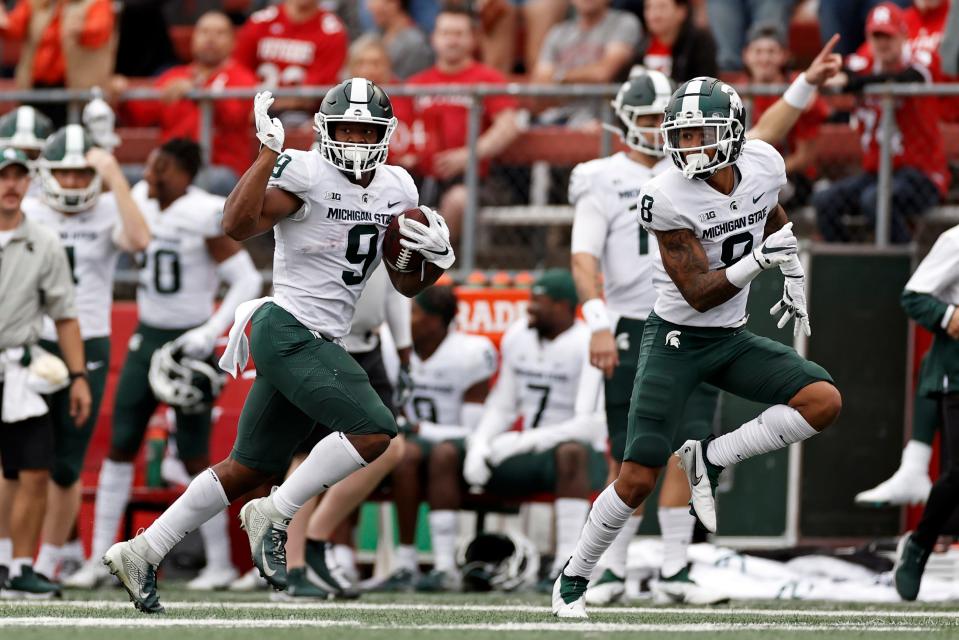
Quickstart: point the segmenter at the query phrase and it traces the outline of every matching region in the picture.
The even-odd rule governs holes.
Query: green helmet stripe
[[[16,133],[29,138],[34,136],[36,123],[35,112],[33,108],[20,106],[17,110],[16,125]]]
[[[365,105],[369,103],[369,98],[367,94],[367,80],[364,78],[354,77],[351,81],[350,95],[349,99],[351,103],[357,103]]]

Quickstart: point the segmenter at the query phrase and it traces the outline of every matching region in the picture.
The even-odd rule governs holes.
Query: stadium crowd
[[[309,215],[313,174],[282,141],[303,132],[330,165],[359,175],[388,161],[398,169],[372,198],[425,209],[429,230],[441,225],[446,237],[416,236],[438,277],[461,242],[467,205],[468,103],[458,96],[430,94],[431,86],[621,84],[612,106],[624,151],[617,161],[638,163],[651,173],[663,150],[647,147],[674,87],[704,75],[739,84],[791,86],[784,96],[759,95],[749,103],[750,137],[778,146],[787,178],[778,201],[815,212],[811,236],[830,242],[857,242],[875,233],[879,193],[881,102],[861,90],[873,84],[950,82],[957,61],[942,56],[959,34],[946,27],[950,1],[630,0],[370,0],[190,3],[124,3],[18,0],[0,12],[0,33],[15,88],[99,88],[77,125],[61,103],[21,104],[0,119],[0,265],[17,264],[16,278],[0,267],[0,389],[3,413],[0,435],[0,590],[13,595],[53,595],[64,586],[92,589],[108,582],[118,529],[129,505],[151,417],[162,403],[171,408],[176,455],[166,479],[190,487],[174,505],[204,513],[201,534],[207,566],[188,585],[196,590],[264,588],[279,564],[286,598],[359,597],[353,542],[357,506],[384,486],[398,513],[399,541],[391,573],[370,588],[391,591],[532,586],[551,592],[587,521],[592,499],[625,463],[607,450],[614,419],[624,424],[643,325],[597,328],[598,319],[580,302],[597,302],[602,240],[574,240],[572,269],[548,269],[530,283],[528,315],[507,328],[500,344],[456,329],[457,291],[448,275],[427,290],[407,290],[385,265],[373,269],[377,227],[357,224],[343,241],[351,268],[334,274],[349,286],[365,283],[353,323],[340,333],[308,332],[279,304],[257,312],[264,283],[242,241],[268,230],[230,213],[251,202],[296,221]],[[955,121],[956,98],[910,96],[895,100],[890,241],[910,243],[926,212],[951,199],[950,146],[939,127]],[[259,458],[270,437],[252,426],[231,455],[245,470],[209,465],[215,400],[228,380],[212,358],[235,315],[253,321],[252,350],[272,328],[271,349],[249,396],[302,431],[294,455]],[[483,202],[515,201],[523,195],[503,193],[503,155],[535,126],[599,132],[602,120],[591,99],[534,100],[505,94],[484,97],[476,151]],[[93,522],[80,522],[84,460],[104,397],[109,362],[114,271],[120,254],[138,255],[137,326],[112,397],[110,449],[99,468]],[[555,540],[549,564],[519,535],[504,539],[523,566],[501,576],[482,573],[484,554],[500,555],[504,538],[476,539],[458,554],[461,507],[513,502],[536,494],[554,504]],[[726,596],[696,587],[685,565],[695,526],[684,475],[678,467],[667,472],[658,515],[667,557],[655,591],[661,602],[714,603]],[[286,476],[282,488],[249,504],[284,522],[281,542],[262,542],[264,564],[241,576],[229,554],[226,507],[250,488]],[[954,300],[936,298],[943,270],[907,286],[906,311],[942,339],[936,375],[953,366],[959,319]],[[370,380],[372,391],[358,400],[340,389],[306,388],[279,364],[313,338],[350,356],[321,356],[331,372]],[[216,99],[208,167],[200,147],[201,109],[187,94],[194,89],[308,87],[335,86],[323,100],[299,96]],[[626,550],[644,514],[630,506],[621,536],[609,547],[587,601],[605,604],[623,596]],[[380,101],[389,133],[343,127],[359,79],[422,90]],[[818,158],[820,129],[838,122],[862,144],[861,166],[826,172]],[[894,482],[862,502],[906,503],[929,459],[927,450],[910,442]],[[153,568],[184,535],[174,508],[132,542]],[[588,162],[565,174],[563,203],[604,216]],[[802,74],[790,24],[807,20],[813,4],[825,49]],[[118,130],[158,127],[160,144],[136,162],[118,162]],[[957,481],[948,473],[934,521],[909,541],[910,562],[924,564]],[[346,460],[321,500],[307,490],[306,471],[333,448]],[[705,384],[690,400],[689,420],[706,434],[712,430],[717,391]],[[415,540],[420,504],[426,501],[434,567],[422,574]],[[350,409],[377,425],[397,420],[402,436],[385,443],[382,430],[350,432]],[[277,252],[323,252],[277,228]],[[250,201],[252,175],[284,196]],[[161,100],[127,100],[125,91],[147,85],[163,92]],[[289,283],[277,281],[298,270],[285,261],[273,263],[278,301]],[[303,408],[318,398],[336,408],[323,423]],[[244,364],[245,337],[232,334],[226,357]],[[838,393],[821,401],[829,424],[839,412]],[[348,154],[357,140],[373,149],[362,160]],[[352,194],[328,191],[322,197],[350,206]],[[152,594],[137,602],[143,610],[163,610]],[[832,383],[825,370],[809,375],[813,385]],[[262,148],[281,154],[267,168]],[[347,431],[353,445],[336,444],[336,434]],[[937,244],[940,261],[959,255]],[[652,240],[640,230],[640,256]]]

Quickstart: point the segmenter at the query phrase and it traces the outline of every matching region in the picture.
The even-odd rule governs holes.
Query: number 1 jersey
[[[399,166],[379,165],[369,186],[364,188],[349,181],[343,172],[322,159],[318,151],[286,150],[277,158],[269,184],[299,197],[304,203],[300,210],[274,226],[275,244],[273,283],[275,301],[305,326],[332,338],[342,337],[349,332],[357,300],[369,276],[380,261],[383,236],[392,217],[418,205],[418,191],[409,174]]]
[[[643,188],[640,197],[639,215],[641,224],[654,232],[684,229],[692,230],[706,252],[709,271],[723,269],[735,263],[763,241],[766,221],[777,205],[779,192],[786,182],[785,165],[782,157],[771,145],[759,140],[747,140],[734,167],[739,173],[737,185],[729,196],[719,192],[703,180],[685,178],[679,169],[673,167],[650,180]],[[655,260],[652,279],[658,295],[654,308],[655,314],[674,324],[702,327],[734,327],[746,324],[746,307],[749,289],[748,285],[728,301],[702,313],[691,307],[665,270],[662,260]]]

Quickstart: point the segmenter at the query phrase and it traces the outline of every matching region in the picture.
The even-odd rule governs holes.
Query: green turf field
[[[598,638],[645,640],[692,638],[811,638],[827,634],[829,639],[880,637],[885,640],[932,638],[959,638],[959,607],[943,605],[858,605],[793,601],[742,603],[711,608],[654,607],[647,600],[609,608],[592,608],[589,622],[561,622],[549,615],[547,597],[532,595],[455,595],[435,597],[375,594],[353,602],[272,603],[267,594],[195,594],[166,583],[161,585],[161,596],[168,612],[162,616],[146,616],[135,611],[123,592],[111,589],[94,592],[66,591],[63,600],[42,602],[0,601],[0,638],[23,640],[127,640],[257,640],[275,638],[286,640],[356,639],[399,640],[454,638],[458,640],[494,639],[503,640]]]

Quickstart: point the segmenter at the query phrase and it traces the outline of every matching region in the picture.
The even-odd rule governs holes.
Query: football
[[[429,227],[429,220],[417,207],[403,211],[400,215],[393,217],[386,230],[383,243],[383,259],[389,268],[400,273],[420,273],[424,258],[420,253],[403,247],[400,243],[402,236],[400,232],[400,222],[405,218],[411,218]]]

